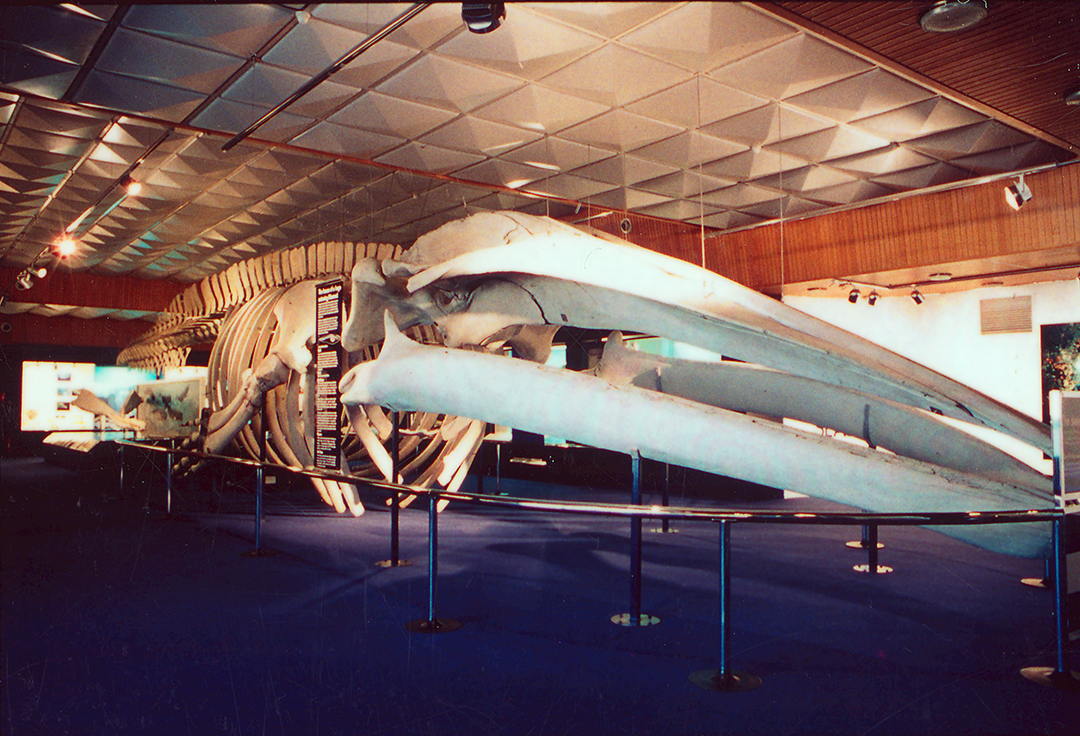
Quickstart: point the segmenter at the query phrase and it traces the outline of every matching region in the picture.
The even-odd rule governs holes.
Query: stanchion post
[[[662,495],[662,507],[667,508],[670,502],[670,463],[665,463],[664,465],[665,471]],[[667,516],[665,516],[662,521],[662,531],[666,533],[670,531],[669,524],[669,520]]]
[[[670,490],[671,468],[670,463],[664,463],[664,477],[661,494],[661,503],[663,508],[668,508],[670,504]],[[670,528],[670,520],[666,515],[662,520],[661,528],[651,528],[650,531],[656,533],[674,533],[679,530]]]
[[[689,679],[694,684],[704,689],[725,692],[741,692],[755,689],[761,685],[762,679],[754,675],[735,671],[730,667],[730,605],[731,599],[730,576],[730,520],[719,520],[719,529],[719,668],[703,670],[691,674]]]
[[[264,481],[264,466],[260,463],[256,470],[256,496],[255,519],[255,550],[257,554],[261,548],[261,528],[263,499]]]
[[[1080,690],[1080,674],[1071,670],[1069,647],[1070,638],[1068,552],[1066,536],[1070,517],[1075,518],[1080,510],[1080,477],[1074,477],[1080,456],[1080,392],[1053,390],[1048,395],[1051,430],[1054,488],[1055,497],[1060,514],[1053,519],[1052,543],[1048,581],[1055,595],[1056,667],[1029,667],[1022,670],[1023,676],[1037,683],[1075,691]]]
[[[245,553],[241,556],[256,557],[268,557],[276,555],[277,551],[261,547],[261,525],[263,518],[263,504],[267,433],[266,407],[264,402],[258,433],[259,447],[259,463],[256,469],[255,536],[255,548]]]
[[[376,563],[380,567],[390,568],[411,566],[411,562],[400,559],[400,513],[401,509],[399,492],[395,490],[391,493],[390,502],[390,558]],[[395,484],[399,482],[400,468],[400,413],[395,410],[392,414],[391,456],[392,480]]]
[[[166,484],[166,516],[171,516],[172,481],[172,475],[171,471],[173,454],[170,450],[165,456],[166,460],[165,466]],[[170,442],[170,449],[171,451],[171,440]]]
[[[864,534],[863,544],[868,552],[868,563],[865,565],[856,565],[853,569],[857,572],[865,572],[871,574],[883,574],[893,572],[893,568],[879,564],[879,551],[882,546],[878,541],[878,523],[871,523],[863,526]]]
[[[124,446],[122,443],[119,448],[119,494],[122,499],[124,496]]]
[[[1069,612],[1068,579],[1066,564],[1065,529],[1066,519],[1064,515],[1054,520],[1053,533],[1053,578],[1054,582],[1057,647],[1057,669],[1054,674],[1056,678],[1069,681],[1075,686],[1080,685],[1073,677],[1070,664],[1069,641]]]
[[[617,614],[610,619],[617,625],[633,627],[659,624],[659,618],[641,612],[642,563],[642,516],[633,515],[630,524],[630,611],[626,614]],[[631,502],[633,506],[641,506],[641,458],[639,452],[635,451],[631,454],[632,469]]]
[[[458,621],[450,619],[439,619],[436,614],[437,580],[438,566],[437,562],[438,552],[438,494],[431,492],[428,498],[429,503],[428,526],[428,614],[426,619],[420,619],[408,622],[405,627],[408,631],[416,633],[441,633],[456,630],[463,625]]]
[[[640,620],[641,608],[641,574],[642,570],[641,547],[641,537],[642,521],[640,516],[633,516],[631,520],[631,531],[630,538],[631,542],[630,573],[631,588],[630,595],[631,605],[630,612],[632,620],[636,621]],[[640,470],[640,454],[635,451],[632,456],[632,475],[631,504],[638,507],[641,503]]]
[[[399,563],[399,534],[400,500],[399,494],[395,491],[392,496],[391,513],[391,550],[390,565],[395,568]],[[399,427],[400,417],[399,412],[394,411],[392,417],[392,481],[398,484],[400,471],[399,466]]]

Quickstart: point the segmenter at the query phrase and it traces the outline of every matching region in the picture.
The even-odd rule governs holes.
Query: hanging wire
[[[699,214],[701,262],[702,269],[706,268],[706,256],[705,233],[703,206],[703,191],[704,185],[702,175],[702,152],[698,151],[698,164]],[[701,76],[699,71],[696,76],[696,125],[694,141],[699,145],[701,140]]]
[[[783,175],[784,171],[782,145],[783,141],[782,124],[782,107],[777,102],[778,145],[779,175],[779,186],[781,194],[780,201],[779,240],[780,238],[780,296],[782,301],[784,293],[785,278],[784,247],[784,211],[785,193],[783,185]]]

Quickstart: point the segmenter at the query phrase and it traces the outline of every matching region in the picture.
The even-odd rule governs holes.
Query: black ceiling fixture
[[[462,3],[462,18],[469,30],[474,33],[483,34],[493,31],[501,25],[501,21],[506,17],[504,2],[495,2],[493,3]]]

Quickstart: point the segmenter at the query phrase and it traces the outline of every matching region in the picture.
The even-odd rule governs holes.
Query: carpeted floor
[[[2,492],[2,732],[7,736],[82,734],[217,734],[254,735],[497,734],[508,736],[582,734],[1080,734],[1080,695],[1037,686],[1020,676],[1022,666],[1054,664],[1052,595],[1019,583],[1022,577],[1042,576],[1042,563],[985,552],[921,528],[883,528],[881,563],[896,568],[890,575],[868,576],[851,571],[866,555],[843,545],[859,528],[737,524],[732,531],[732,665],[764,679],[761,688],[747,693],[710,693],[688,682],[690,673],[717,666],[717,526],[707,522],[678,522],[676,534],[644,533],[643,610],[662,619],[658,626],[632,629],[612,625],[610,616],[629,610],[628,521],[453,506],[440,517],[438,614],[464,623],[459,631],[434,635],[407,632],[405,623],[427,616],[427,513],[422,507],[402,512],[401,553],[413,566],[387,570],[374,564],[389,555],[389,514],[373,510],[358,520],[321,511],[314,490],[289,492],[312,501],[298,506],[270,492],[261,541],[276,557],[245,556],[253,547],[253,496],[236,490],[226,503],[211,504],[197,493],[177,494],[171,517],[163,514],[161,486],[119,498],[109,484],[32,459],[0,461]],[[536,488],[504,480],[505,490],[584,496],[582,489]],[[795,509],[811,500],[768,502]],[[589,498],[624,499],[596,491]]]

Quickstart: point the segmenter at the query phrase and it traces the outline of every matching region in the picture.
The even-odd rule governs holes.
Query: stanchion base
[[[627,627],[640,627],[653,626],[659,624],[661,620],[657,617],[649,614],[639,614],[637,620],[629,613],[617,614],[611,617],[611,622],[617,625]]]
[[[1051,581],[1045,578],[1022,578],[1021,583],[1027,586],[1048,590],[1052,589]]]
[[[412,565],[412,562],[408,560],[398,560],[395,564],[393,560],[388,559],[375,562],[374,564],[379,567],[385,568],[400,567],[407,567]]]
[[[722,692],[745,692],[758,688],[762,683],[761,678],[751,674],[739,672],[730,672],[721,677],[718,669],[708,669],[692,673],[688,678],[691,683],[703,689]]]
[[[450,619],[439,619],[437,618],[433,620],[425,619],[419,619],[406,623],[404,628],[408,631],[414,633],[425,633],[430,634],[451,632],[461,628],[462,622]]]
[[[853,570],[862,573],[870,573],[870,568],[869,564],[861,564],[853,566]],[[884,574],[891,573],[895,570],[891,567],[878,564],[876,572],[878,574]]]
[[[246,557],[259,558],[276,556],[279,552],[270,548],[260,547],[243,553],[239,556]]]
[[[1070,673],[1060,672],[1051,667],[1028,667],[1021,670],[1021,674],[1027,679],[1038,684],[1073,691],[1080,691],[1080,673],[1074,671]]]
[[[863,550],[868,549],[869,545],[861,540],[853,540],[846,542],[845,546],[849,548]],[[881,549],[885,548],[884,543],[879,543],[877,545],[877,549]]]

